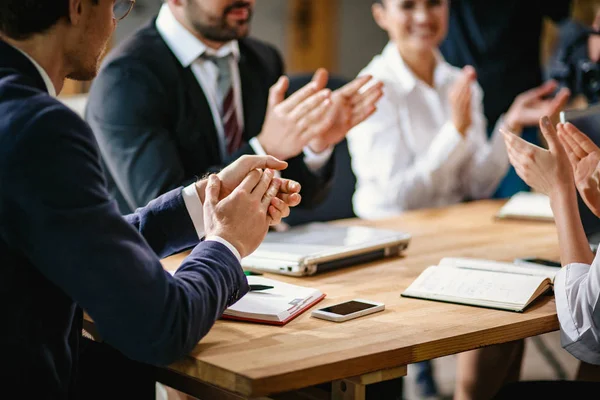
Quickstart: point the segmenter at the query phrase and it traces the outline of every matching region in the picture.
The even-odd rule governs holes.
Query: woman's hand
[[[587,136],[573,125],[569,123],[558,125],[558,136],[567,154],[574,172],[574,178],[575,184],[582,198],[586,204],[595,215],[600,217],[600,148]]]
[[[556,131],[548,117],[543,117],[540,122],[540,128],[548,143],[548,150],[536,146],[505,130],[501,129],[504,136],[509,158],[517,173],[529,186],[553,198],[562,192],[568,191],[569,187],[574,185],[573,175],[569,158],[558,137]]]

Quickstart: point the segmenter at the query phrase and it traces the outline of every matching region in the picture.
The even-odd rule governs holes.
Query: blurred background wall
[[[251,35],[274,45],[284,57],[288,73],[311,72],[321,66],[328,68],[332,73],[351,79],[370,61],[372,57],[380,52],[387,40],[386,34],[377,27],[371,16],[371,0],[257,0],[252,26]],[[130,16],[120,23],[113,39],[113,47],[156,15],[163,0],[138,0]],[[585,23],[590,24],[600,3],[600,0],[574,0],[573,17]],[[546,32],[541,56],[542,64],[546,61],[554,46],[557,32],[557,28],[548,22],[546,26]],[[70,82],[63,91],[64,95],[88,91],[89,83]]]

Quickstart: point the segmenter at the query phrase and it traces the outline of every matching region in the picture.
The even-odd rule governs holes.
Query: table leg
[[[398,379],[407,375],[407,366],[402,366],[394,368],[378,371],[351,378],[336,381],[332,383],[332,387],[331,400],[367,400],[367,386],[383,382]],[[397,395],[401,396],[401,392]]]

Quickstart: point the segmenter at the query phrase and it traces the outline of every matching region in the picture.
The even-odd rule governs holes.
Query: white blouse
[[[448,95],[453,84],[462,71],[450,65],[438,53],[433,88],[418,79],[404,63],[394,43],[390,42],[380,55],[376,56],[359,75],[371,74],[376,80],[384,83],[384,96],[379,102],[375,114],[353,129],[348,136],[348,143],[357,184],[353,200],[354,210],[359,217],[369,219],[389,217],[412,209],[443,206],[457,203],[467,198],[476,199],[490,197],[508,170],[509,162],[502,136],[498,131],[500,120],[491,139],[487,139],[486,122],[482,108],[483,92],[477,83],[472,86],[472,124],[465,139],[458,133],[451,120],[451,107]]]

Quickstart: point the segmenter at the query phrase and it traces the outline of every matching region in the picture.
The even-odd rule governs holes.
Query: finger
[[[289,206],[291,207],[295,207],[300,204],[301,200],[301,195],[297,193],[288,194],[284,193],[282,193],[280,188],[280,192],[277,194],[277,198],[278,198],[284,202]]]
[[[264,169],[268,168],[276,170],[282,170],[287,169],[288,163],[280,160],[272,156],[268,155],[263,156],[255,155],[245,155],[240,158],[241,168],[245,169],[246,173],[256,169]]]
[[[561,149],[561,145],[558,139],[556,131],[550,120],[547,116],[543,116],[540,121],[540,128],[544,137],[548,144],[549,150],[553,153],[555,153]]]
[[[366,90],[356,93],[351,97],[350,102],[351,105],[354,106],[364,103],[365,99],[373,97],[375,95],[382,95],[384,86],[383,82],[378,82],[368,87]]]
[[[326,108],[325,112],[316,113],[309,118],[306,119],[303,124],[303,132],[301,138],[302,141],[308,143],[309,141],[318,137],[324,137],[331,129],[334,124],[337,117],[338,117],[337,113],[333,112],[327,112],[330,110]]]
[[[289,216],[290,214],[290,206],[286,203],[277,197],[273,197],[270,205],[276,209],[279,212],[280,218],[285,218]]]
[[[291,111],[290,116],[294,121],[298,121],[316,108],[320,106],[325,100],[330,99],[331,95],[331,91],[328,89],[323,89],[317,93],[307,98]]]
[[[262,208],[266,213],[272,201],[277,195],[278,192],[281,185],[281,180],[276,178],[271,180],[269,185],[262,196],[261,203]]]
[[[327,70],[324,68],[318,68],[312,78],[311,81],[316,83],[320,87],[325,87],[327,83],[329,78],[329,74]]]
[[[323,134],[326,130],[330,129],[333,124],[337,113],[332,111],[333,104],[330,99],[327,99],[298,122],[301,134],[301,137],[303,141],[307,142],[316,136]]]
[[[368,96],[363,98],[361,102],[353,107],[350,124],[351,128],[356,126],[371,116],[377,109],[376,105],[383,95],[383,91],[374,91],[368,94]]]
[[[278,227],[281,222],[283,218],[285,218],[278,209],[271,205],[269,205],[267,209],[267,218],[269,226],[274,227]]]
[[[564,126],[566,132],[569,137],[580,147],[584,150],[586,154],[600,151],[600,149],[587,135],[570,123],[566,123]]]
[[[477,76],[477,74],[475,68],[470,65],[466,65],[462,70],[463,74],[464,77],[467,82],[471,83],[476,80]]]
[[[570,142],[573,140],[569,138],[566,132],[563,124],[557,124],[557,130],[559,139],[572,164],[579,162],[580,158],[577,156],[572,143]]]
[[[552,80],[548,80],[541,85],[537,87],[530,89],[526,91],[521,94],[526,101],[529,101],[535,99],[544,97],[552,94],[556,89],[558,85],[557,81]]]
[[[256,170],[251,170],[246,176],[242,182],[235,190],[244,190],[249,193],[253,193],[252,192],[261,179],[264,174]]]
[[[281,104],[282,111],[286,113],[290,113],[294,109],[301,103],[325,87],[325,84],[319,81],[312,81],[300,89],[295,92],[285,100]]]
[[[530,143],[526,141],[520,137],[510,132],[503,128],[500,128],[500,132],[503,133],[507,147],[507,149],[512,149],[516,153],[524,154],[528,152],[528,151],[532,151],[536,149],[536,148],[542,150],[541,148]]]
[[[279,104],[284,101],[286,92],[289,86],[289,81],[287,77],[283,76],[269,89],[269,96],[268,100],[269,108],[271,108]]]
[[[274,174],[272,170],[266,169],[263,173],[255,187],[252,190],[252,194],[258,196],[262,198],[266,191],[268,190],[274,179]]]
[[[370,75],[365,75],[357,78],[348,83],[340,88],[341,89],[336,90],[336,93],[345,97],[349,98],[353,96],[358,93],[360,89],[370,81],[374,78]]]
[[[219,201],[219,197],[221,185],[221,181],[215,174],[211,174],[208,179],[208,181],[205,190],[205,200],[203,204],[211,209],[215,208]]]
[[[558,93],[552,100],[549,105],[547,111],[547,115],[553,116],[559,113],[566,105],[570,97],[570,90],[567,88],[562,88]]]
[[[563,145],[568,155],[571,154],[575,159],[579,160],[587,156],[588,154],[579,144],[579,143],[574,140],[566,130],[565,126],[561,123],[558,127],[559,139]]]
[[[301,185],[297,182],[289,179],[280,179],[282,180],[282,184],[279,192],[291,194],[294,193],[299,193],[301,189]]]

